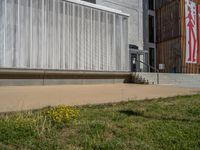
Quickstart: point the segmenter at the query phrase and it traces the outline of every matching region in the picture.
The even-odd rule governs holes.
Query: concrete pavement
[[[186,95],[199,93],[200,89],[175,87],[174,86],[154,85],[146,85],[124,84],[103,84],[101,85],[70,85],[48,86],[14,86],[0,87],[0,112],[5,112],[27,110],[40,108],[48,106],[53,106],[61,104],[72,105],[98,104],[116,102],[132,100],[139,100],[156,98],[163,97],[167,97],[181,95]]]

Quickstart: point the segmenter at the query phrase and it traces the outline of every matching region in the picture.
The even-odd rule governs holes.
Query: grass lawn
[[[146,150],[150,149],[154,150],[162,149],[169,150],[173,149],[184,150],[200,150],[200,95],[195,95],[193,96],[189,96],[177,97],[162,99],[126,102],[115,104],[85,106],[77,108],[80,114],[77,119],[69,122],[64,125],[52,125],[48,129],[45,125],[43,129],[42,126],[38,128],[41,134],[35,134],[35,130],[32,130],[32,126],[28,124],[19,125],[19,127],[13,127],[17,125],[10,120],[9,123],[5,123],[7,119],[12,118],[12,114],[7,116],[3,115],[0,120],[0,149],[41,149],[43,150],[48,149],[91,150]]]

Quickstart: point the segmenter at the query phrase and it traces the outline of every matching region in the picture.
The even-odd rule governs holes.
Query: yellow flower
[[[54,121],[54,122],[59,123],[65,123],[72,119],[76,118],[76,116],[77,118],[79,113],[78,110],[75,109],[71,107],[63,105],[59,105],[59,106],[49,109],[46,114],[48,114],[46,115]]]

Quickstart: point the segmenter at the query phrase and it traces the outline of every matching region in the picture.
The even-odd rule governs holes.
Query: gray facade
[[[0,0],[0,68],[38,69],[63,70],[74,70],[107,71],[130,71],[128,57],[128,16],[120,11],[105,8],[79,1],[69,0]]]
[[[141,55],[137,56],[140,61],[150,64],[152,67],[156,67],[156,28],[155,23],[156,25],[155,18],[155,0],[96,0],[96,3],[102,5],[120,10],[129,14],[130,14],[129,21],[129,34],[128,32],[129,40],[129,44],[138,46],[139,50],[145,50],[142,52],[138,52],[141,53],[147,53],[148,56]],[[149,71],[148,67],[143,65],[144,64],[140,63],[137,68],[133,69],[132,71],[136,70],[141,71]],[[135,51],[131,49],[130,50],[130,62],[132,61],[132,57],[134,57],[138,54],[137,50]]]
[[[107,83],[126,82],[130,80],[126,73],[132,70],[131,61],[135,54],[143,62],[147,58],[143,56],[149,51],[141,51],[153,46],[148,40],[148,15],[153,13],[148,8],[148,0],[85,0],[99,5],[88,3],[78,0],[0,0],[0,85],[11,85],[66,84]],[[136,54],[134,49],[129,49],[127,44],[136,45],[139,49]],[[136,70],[145,71],[145,67],[141,64]],[[77,73],[70,73],[74,71]]]
[[[120,10],[126,13],[130,14],[129,21],[129,34],[128,32],[129,40],[129,44],[137,45],[139,48],[140,49],[144,49],[143,34],[143,0],[96,0],[96,3],[101,5],[109,7]],[[145,0],[146,2],[148,1],[146,0]]]

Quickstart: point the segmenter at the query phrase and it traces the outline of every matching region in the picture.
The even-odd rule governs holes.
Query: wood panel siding
[[[157,68],[159,64],[165,64],[166,70],[165,68],[165,72],[172,72],[191,73],[199,73],[199,71],[200,65],[196,64],[186,64],[186,59],[185,61],[186,53],[186,47],[185,16],[185,5],[184,0],[158,0],[156,5],[156,30],[157,36],[156,34],[157,50]],[[195,2],[200,3],[200,0],[195,0]]]
[[[161,8],[157,10],[157,33],[160,33],[157,36],[157,42],[160,42],[170,40],[174,38],[176,38],[180,36],[180,13],[179,9],[180,11],[179,5],[180,7],[180,2],[178,0],[174,0],[176,1],[173,1],[164,7]]]
[[[159,8],[164,7],[171,2],[175,0],[156,0],[156,10],[161,9]]]
[[[173,73],[177,72],[180,73],[181,71],[181,53],[180,49],[181,45],[181,41],[180,38],[174,38],[176,39],[169,40],[159,43],[157,43],[157,68],[159,64],[165,64],[165,69],[164,71],[169,73]]]

